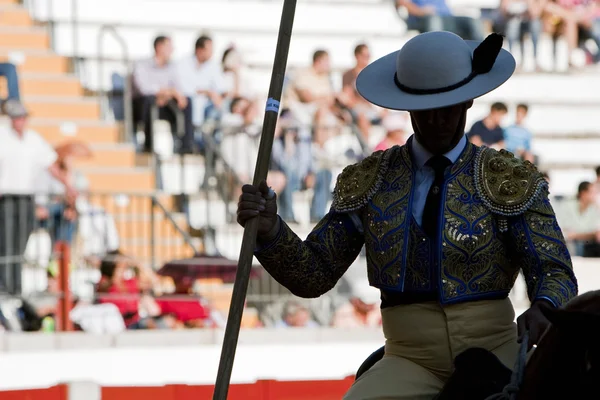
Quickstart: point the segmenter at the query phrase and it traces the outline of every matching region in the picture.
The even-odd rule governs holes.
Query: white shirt
[[[565,201],[564,206],[560,207],[557,216],[559,224],[563,231],[585,234],[595,232],[600,230],[600,210],[596,204],[592,204],[586,208],[587,209],[580,213],[579,202],[576,200]]]
[[[0,194],[10,194],[31,195],[37,193],[37,178],[56,161],[57,156],[53,148],[39,135],[35,131],[27,129],[21,137],[9,127],[4,128],[0,128]]]
[[[221,94],[227,91],[226,85],[220,65],[210,61],[199,63],[196,57],[194,56],[182,59],[178,66],[178,73],[180,81],[179,85],[185,95],[194,97],[198,90],[210,90]]]

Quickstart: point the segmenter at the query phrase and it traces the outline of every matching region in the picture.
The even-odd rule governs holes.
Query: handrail
[[[98,53],[98,59],[99,63],[98,68],[98,80],[99,86],[98,91],[106,96],[107,96],[107,91],[102,89],[102,83],[104,76],[104,49],[103,40],[106,34],[111,34],[120,45],[124,56],[119,60],[124,63],[126,68],[124,92],[123,96],[124,100],[124,123],[126,139],[131,142],[133,135],[133,126],[132,83],[130,77],[130,63],[128,47],[125,39],[117,32],[115,24],[105,24],[101,26],[97,37]]]
[[[163,214],[171,224],[176,231],[181,235],[185,243],[194,253],[195,256],[201,253],[196,248],[193,242],[192,237],[179,226],[171,214],[171,213],[159,200],[156,196],[152,196],[152,204],[153,208],[158,208]],[[152,240],[154,241],[154,228],[155,230],[154,223],[152,223]],[[154,266],[154,254],[152,254],[152,263]],[[153,211],[152,213],[151,219],[154,219]],[[154,251],[154,244],[153,242],[152,251]]]

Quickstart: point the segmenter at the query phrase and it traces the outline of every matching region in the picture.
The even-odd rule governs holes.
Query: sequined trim
[[[389,162],[390,155],[394,148],[383,151],[379,151],[374,153],[359,163],[346,167],[339,176],[333,194],[332,210],[342,213],[355,211],[365,206],[369,201],[377,192],[387,171]]]
[[[505,150],[497,151],[483,146],[478,152],[475,161],[475,183],[477,194],[481,197],[482,201],[491,212],[504,217],[508,217],[520,215],[530,208],[535,201],[540,198],[543,190],[548,188],[547,182],[532,163],[515,158],[513,154]],[[505,223],[501,221],[501,225],[505,225]]]

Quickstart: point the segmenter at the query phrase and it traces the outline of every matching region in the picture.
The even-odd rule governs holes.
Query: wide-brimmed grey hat
[[[436,31],[418,35],[408,41],[402,48],[375,61],[362,70],[357,78],[356,85],[358,91],[367,101],[384,108],[398,110],[415,111],[440,108],[462,103],[479,97],[497,88],[510,78],[514,71],[516,64],[512,55],[502,48],[503,37],[493,33],[483,41],[466,41],[451,32]]]
[[[16,118],[25,117],[29,115],[27,110],[23,104],[18,100],[14,99],[10,99],[5,101],[2,107],[5,114],[11,118]]]

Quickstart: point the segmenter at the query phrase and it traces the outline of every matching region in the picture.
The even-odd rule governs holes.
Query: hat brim
[[[502,48],[492,68],[489,73],[478,75],[465,85],[451,91],[434,94],[419,95],[408,93],[400,89],[394,82],[394,76],[396,72],[396,63],[399,50],[389,54],[375,61],[362,70],[357,78],[356,87],[361,96],[371,103],[384,108],[393,110],[416,111],[440,108],[446,107],[466,102],[484,95],[499,87],[511,77],[515,70],[516,65],[515,58],[507,51]],[[479,41],[465,41],[474,50],[481,42]]]

